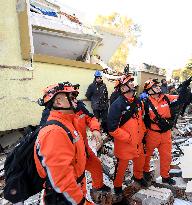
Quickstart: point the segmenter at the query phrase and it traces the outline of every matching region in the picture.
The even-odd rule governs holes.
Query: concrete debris
[[[179,199],[176,198],[174,204],[175,205],[192,205],[192,203],[188,201],[186,201]]]
[[[3,149],[9,147],[13,145],[15,145],[15,144],[23,135],[20,131],[16,130],[16,131],[14,130],[12,131],[11,131],[2,136],[1,137],[1,147],[2,145]]]
[[[129,201],[135,193],[137,193],[141,188],[137,183],[134,182],[130,183],[125,189],[124,187],[123,193],[124,197]]]
[[[191,201],[192,195],[189,191],[187,195],[186,191],[187,183],[183,178],[179,177],[176,177],[172,178],[176,181],[176,185],[171,186],[167,184],[163,183],[162,184],[162,180],[160,176],[159,178],[156,179],[156,183],[154,183],[154,185],[155,187],[166,188],[171,190],[175,198],[183,199],[184,200]]]
[[[103,145],[102,150],[102,154],[108,155],[109,157],[113,157],[114,155],[114,143],[111,141],[109,141]]]
[[[190,146],[185,146],[183,150],[184,150],[183,153],[184,151],[184,155],[185,156],[181,157],[181,166],[180,164],[182,171],[182,177],[185,178],[192,178],[192,166],[188,166],[191,165],[192,165],[192,160],[191,156],[192,150],[192,144],[188,145]]]
[[[101,160],[104,172],[108,177],[109,175],[110,180],[111,179],[114,177],[115,169],[116,162],[116,158],[114,156],[113,158],[106,155],[104,155],[102,154],[100,158],[100,160]]]
[[[186,193],[192,193],[192,180],[188,182],[187,185],[186,189]]]
[[[190,154],[192,150],[192,116],[186,116],[179,119],[176,127],[173,131],[173,137],[172,158],[173,158],[171,167],[170,174],[176,181],[176,186],[171,186],[162,183],[159,171],[159,154],[157,149],[155,150],[151,160],[151,172],[153,177],[152,184],[148,189],[144,190],[136,183],[131,180],[132,175],[133,171],[133,164],[131,160],[129,161],[129,165],[125,175],[125,179],[123,184],[124,194],[124,199],[131,204],[142,204],[146,205],[161,204],[188,205],[192,205],[192,177],[191,175],[192,171],[190,166],[192,163],[191,159]],[[112,140],[106,134],[102,134],[103,142],[104,142],[102,146],[98,148],[96,143],[92,136],[92,132],[88,131],[89,144],[94,152],[100,159],[102,163],[104,172],[104,183],[108,186],[113,190],[113,180],[115,171],[116,159],[114,156],[114,144]],[[4,138],[2,145],[4,152],[0,156],[0,204],[9,205],[7,204],[11,204],[3,198],[4,175],[4,171],[3,171],[6,154],[17,144],[17,140],[22,136],[22,132],[18,131],[14,133],[7,133],[6,141]],[[40,202],[42,198],[43,193],[39,193],[25,201],[24,205],[34,205],[41,204]],[[90,191],[92,188],[92,183],[91,174],[86,171],[87,188],[88,190],[87,195],[87,199],[91,201]],[[11,142],[12,146],[9,146]],[[175,196],[175,202],[173,201]]]
[[[135,194],[133,195],[131,200],[131,204],[140,205],[164,205],[162,204],[170,205],[174,203],[174,198],[172,193],[171,190],[164,188],[156,188],[152,186],[145,190],[143,189],[139,191]]]

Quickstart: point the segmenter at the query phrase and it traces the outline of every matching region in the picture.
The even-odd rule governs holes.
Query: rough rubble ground
[[[172,164],[178,165],[180,164],[181,152],[183,149],[183,147],[192,144],[192,115],[178,119],[177,127],[178,128],[173,130],[173,146],[172,153],[173,157]],[[109,186],[113,189],[113,184],[111,179],[113,176],[115,164],[115,159],[113,155],[113,142],[111,141],[106,143],[102,151],[102,154],[100,155],[99,156],[103,164],[104,170],[104,183]],[[5,158],[7,153],[15,146],[13,144],[12,146],[7,148],[4,153],[0,155],[0,205],[7,205],[11,204],[11,203],[4,199],[3,196],[3,190],[4,182],[3,178],[4,174],[3,170]],[[41,193],[29,198],[26,202],[25,200],[25,205],[37,205],[41,204],[42,193]],[[132,167],[132,163],[130,160],[129,169],[126,173],[125,179],[125,183],[124,181],[125,186],[129,183],[131,179]],[[89,200],[91,198],[89,190],[92,188],[91,181],[91,176],[89,172],[86,172],[88,193],[87,196]],[[175,199],[174,205],[192,205],[192,202],[186,201],[179,199]],[[155,150],[153,158],[151,162],[151,167],[155,167],[155,162],[158,158],[158,152],[159,151]],[[95,142],[90,140],[90,145],[93,149],[93,150],[96,154],[96,147]],[[88,135],[91,140],[91,134],[88,130]],[[106,137],[104,134],[103,136],[104,140]],[[181,150],[178,150],[178,144]],[[177,144],[177,145],[174,143],[176,142]]]

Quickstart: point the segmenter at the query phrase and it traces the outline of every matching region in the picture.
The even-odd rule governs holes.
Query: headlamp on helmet
[[[154,85],[158,85],[159,83],[157,79],[149,79],[151,80],[147,80],[144,85],[144,89],[145,91],[149,91]]]
[[[41,105],[45,105],[54,98],[56,94],[61,93],[70,93],[75,92],[75,90],[72,84],[68,82],[62,82],[64,83],[60,83],[52,85],[51,85],[44,89],[44,95],[42,99],[37,102]]]

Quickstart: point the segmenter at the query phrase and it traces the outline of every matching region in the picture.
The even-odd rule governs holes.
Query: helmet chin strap
[[[75,112],[76,109],[73,105],[71,100],[69,96],[69,93],[66,93],[67,98],[70,105],[70,107],[66,108],[53,106],[51,107],[55,110],[73,110]]]
[[[154,92],[151,94],[147,93],[150,95],[162,94],[161,93],[161,91],[157,92],[155,92],[153,88],[150,89]]]
[[[133,97],[135,95],[136,89],[134,88],[130,88],[127,84],[126,86],[130,89],[128,91],[122,92],[122,94],[126,94],[132,92],[133,92]]]

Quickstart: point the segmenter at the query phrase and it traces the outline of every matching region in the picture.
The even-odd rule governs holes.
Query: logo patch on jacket
[[[128,106],[127,105],[126,110],[129,110],[130,108],[130,106]]]
[[[161,107],[165,107],[169,105],[168,104],[165,104],[161,105]]]
[[[74,134],[76,136],[73,140],[73,143],[76,143],[80,138],[80,137],[77,131],[75,129]]]

